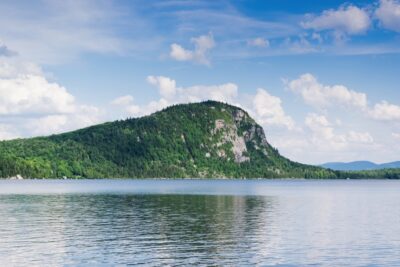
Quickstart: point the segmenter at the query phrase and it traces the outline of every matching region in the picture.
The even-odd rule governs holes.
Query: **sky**
[[[300,162],[314,164],[335,161],[370,160],[379,163],[400,160],[400,0],[356,1],[318,0],[236,0],[206,1],[188,0],[132,1],[90,0],[40,1],[6,0],[0,3],[0,140],[55,134],[113,120],[144,116],[173,104],[204,101],[210,99],[229,103],[245,109],[264,128],[268,141],[285,156]]]

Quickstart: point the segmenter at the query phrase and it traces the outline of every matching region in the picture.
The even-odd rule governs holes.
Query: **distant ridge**
[[[352,171],[371,170],[375,170],[393,168],[400,168],[400,161],[391,162],[387,163],[377,164],[373,162],[367,161],[356,161],[352,162],[331,162],[320,165],[321,167],[328,168],[333,170],[346,171]]]

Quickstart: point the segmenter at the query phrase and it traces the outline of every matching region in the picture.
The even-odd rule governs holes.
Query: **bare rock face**
[[[217,156],[221,158],[231,159],[222,146],[225,144],[232,144],[231,151],[234,156],[234,160],[237,164],[251,160],[249,156],[246,155],[248,150],[246,144],[251,143],[256,150],[260,150],[268,158],[268,153],[269,143],[268,143],[263,129],[254,122],[247,114],[247,113],[240,109],[235,109],[232,114],[232,122],[228,122],[223,119],[219,119],[215,120],[215,124],[210,133],[214,136],[218,134],[219,137],[214,146],[217,148]],[[239,133],[238,129],[242,129],[240,133]],[[242,131],[244,126],[246,130]]]
[[[233,145],[232,150],[235,156],[235,162],[239,163],[247,161],[250,161],[250,158],[246,156],[243,155],[244,152],[247,152],[247,148],[243,137],[236,136],[232,143]]]
[[[223,120],[220,119],[215,121],[215,128],[212,130],[212,134],[215,134],[222,130],[222,136],[220,141],[215,145],[219,148],[224,144],[228,143],[232,144],[232,151],[234,155],[234,161],[237,163],[245,162],[251,159],[243,154],[248,151],[247,149],[244,138],[243,136],[238,136],[238,132],[237,129],[236,124],[228,124]],[[219,149],[217,154],[220,157],[226,158],[226,154],[224,150]]]

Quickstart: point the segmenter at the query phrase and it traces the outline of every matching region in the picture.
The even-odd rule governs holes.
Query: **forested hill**
[[[63,177],[76,178],[152,178],[157,177],[176,178],[195,177],[220,178],[224,177],[237,178],[286,178],[290,177],[303,178],[343,178],[354,174],[349,174],[290,161],[282,156],[268,143],[263,130],[244,110],[233,106],[213,101],[172,106],[148,116],[106,123],[63,134],[26,139],[20,139],[0,142],[0,177],[4,178],[19,175],[28,178],[59,178]]]

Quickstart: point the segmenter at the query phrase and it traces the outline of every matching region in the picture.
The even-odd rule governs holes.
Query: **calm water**
[[[33,181],[8,181],[0,181],[0,266],[94,266],[133,265],[156,266],[198,265],[241,266],[252,265],[269,266],[400,266],[400,181],[253,181],[153,180],[139,181],[135,180]]]

